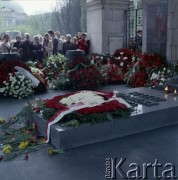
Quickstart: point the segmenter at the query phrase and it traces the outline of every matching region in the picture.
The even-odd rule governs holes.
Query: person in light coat
[[[1,53],[9,53],[11,48],[10,39],[8,34],[4,34],[2,44],[1,42],[0,49]]]
[[[44,53],[44,57],[48,57],[52,55],[53,55],[53,42],[51,41],[48,33],[47,32],[44,36],[43,49]]]

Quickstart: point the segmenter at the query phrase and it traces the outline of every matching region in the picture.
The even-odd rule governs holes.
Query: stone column
[[[168,32],[167,49],[167,59],[173,64],[174,64],[178,63],[178,0],[168,0]]]
[[[112,53],[117,49],[121,48],[126,47],[127,37],[127,12],[129,8],[129,0],[87,0],[87,33],[88,37],[91,41],[91,52],[96,53],[103,53],[108,52]]]
[[[153,53],[157,53],[161,55],[166,58],[167,40],[167,24],[168,4],[168,0],[143,0],[143,38],[142,51],[144,52]]]
[[[170,63],[175,64],[178,62],[178,0],[143,0],[143,47],[142,51],[145,52],[151,52],[155,53],[155,52],[165,57]]]

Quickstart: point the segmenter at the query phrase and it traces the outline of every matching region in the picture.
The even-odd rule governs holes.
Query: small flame
[[[174,94],[177,94],[177,90],[175,88]]]
[[[167,85],[165,88],[165,91],[168,91],[169,89]]]

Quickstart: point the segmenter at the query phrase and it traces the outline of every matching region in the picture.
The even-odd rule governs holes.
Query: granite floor
[[[96,144],[88,145],[73,149],[67,150],[64,154],[60,154],[48,157],[46,148],[34,153],[30,154],[28,160],[23,160],[23,158],[18,158],[12,161],[0,163],[0,180],[104,180],[106,168],[105,163],[106,163],[105,158],[118,158],[118,162],[122,158],[126,158],[126,160],[122,166],[124,173],[128,171],[130,163],[137,163],[141,169],[143,163],[154,163],[156,159],[163,165],[163,167],[159,169],[159,176],[164,169],[164,166],[168,162],[174,164],[177,177],[178,175],[178,125],[175,125],[143,133],[116,139]],[[6,118],[10,115],[12,115],[19,111],[27,100],[20,100],[20,101],[9,99],[0,99],[0,117]],[[62,92],[50,92],[50,93],[36,96],[39,98],[49,98]],[[148,171],[148,179],[154,179],[153,174],[153,170],[151,167]],[[120,175],[117,172],[117,179],[122,179]]]

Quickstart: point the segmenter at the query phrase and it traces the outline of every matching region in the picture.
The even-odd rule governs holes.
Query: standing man
[[[55,35],[53,30],[48,30],[48,32],[52,40],[53,44],[53,55],[57,55],[58,53],[58,39]]]
[[[34,48],[33,43],[30,39],[30,35],[29,33],[25,33],[24,36],[24,41],[21,42],[19,46],[21,58],[23,61],[34,60],[34,54],[33,52]]]
[[[67,34],[66,37],[66,42],[63,43],[62,54],[65,55],[66,55],[67,51],[70,50],[76,50],[77,48],[77,47],[72,41],[71,43],[71,38],[72,38],[70,34]]]
[[[20,36],[16,36],[16,41],[13,45],[13,48],[17,48],[15,49],[19,50],[19,46],[21,42],[21,37]]]

